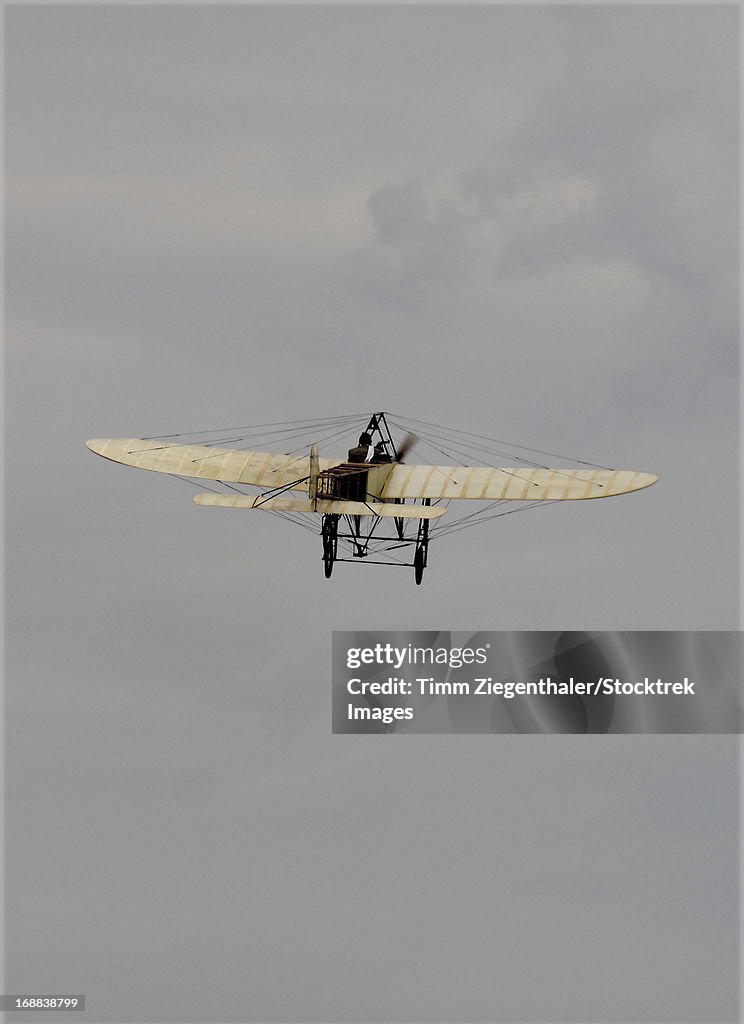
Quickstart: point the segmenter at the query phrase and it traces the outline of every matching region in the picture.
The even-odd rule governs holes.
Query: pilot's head
[[[371,445],[371,435],[365,431],[360,435],[359,440],[359,445]]]

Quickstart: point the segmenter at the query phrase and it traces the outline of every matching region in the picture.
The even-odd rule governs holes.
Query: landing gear
[[[420,585],[428,562],[428,549],[430,537],[430,520],[426,518],[400,517],[402,524],[417,525],[417,531],[408,534],[376,532],[378,525],[386,523],[384,517],[376,515],[368,528],[362,526],[362,516],[355,513],[329,513],[321,514],[322,558],[325,578],[330,580],[336,560],[348,562],[363,559],[372,564],[395,564],[414,568],[415,585]],[[414,557],[410,562],[394,555],[386,562],[385,557],[389,551],[396,551],[400,548],[414,549]],[[424,498],[424,505],[430,505],[431,501]],[[342,546],[339,552],[339,542]]]
[[[339,516],[332,514],[325,514],[322,518],[322,531],[323,553],[324,571],[326,579],[330,578],[332,574],[334,561],[336,560],[338,539],[338,522]]]

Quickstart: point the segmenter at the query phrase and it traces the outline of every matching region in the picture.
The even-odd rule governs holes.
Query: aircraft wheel
[[[414,558],[414,569],[416,586],[421,584],[426,562],[425,554],[423,546],[417,546]]]
[[[335,517],[328,516],[324,519],[322,532],[323,546],[323,557],[325,578],[327,579],[331,577],[337,549],[337,521]]]
[[[332,553],[324,552],[324,568],[325,578],[328,579],[330,578],[332,574],[334,561]]]

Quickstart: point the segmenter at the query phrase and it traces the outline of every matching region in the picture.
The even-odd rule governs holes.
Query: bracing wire
[[[414,425],[407,429],[416,430],[416,425],[431,427],[441,430],[446,430],[451,433],[493,442],[522,450],[529,451],[555,458],[559,458],[576,463],[594,468],[612,470],[613,467],[604,466],[598,463],[548,451],[475,433],[457,428],[446,427],[426,421],[420,420],[410,417],[401,416],[397,414],[392,414],[397,419]]]
[[[273,447],[310,440],[283,453],[292,455],[310,448],[311,444],[328,444],[361,428],[370,419],[367,414],[359,413],[342,416],[269,422],[247,426],[149,436],[143,440],[173,441],[173,445],[163,444],[164,448],[183,444],[183,438],[204,438],[200,446],[241,445],[234,451],[244,451],[257,442]],[[387,419],[394,429],[414,433],[417,441],[456,463],[452,467],[477,465],[490,466],[494,459],[511,459],[525,467],[548,469],[543,463],[516,453],[506,453],[503,448],[512,448],[599,469],[611,469],[599,464],[456,428],[447,427],[416,418],[390,414]],[[473,511],[465,511],[456,518],[441,518],[430,522],[429,540],[439,539],[507,515],[553,504],[551,500],[513,502],[500,499],[487,503]],[[403,539],[377,538],[370,533],[365,542],[368,556],[385,559],[403,565],[410,564],[391,553],[416,543],[413,535],[405,533]],[[273,515],[317,535],[318,527],[307,513],[266,509]],[[219,494],[224,492],[208,486],[202,481],[169,474],[197,488]],[[253,493],[227,481],[216,481],[224,488],[240,494]],[[354,549],[354,541],[339,539],[345,549]],[[420,454],[417,461],[441,470]],[[521,479],[519,473],[497,466],[502,471]],[[553,467],[552,472],[563,472]]]
[[[449,524],[447,528],[439,535],[440,538],[446,535],[448,536],[468,528],[473,525],[477,525],[499,518],[516,513],[545,507],[556,503],[555,500],[539,500],[517,507],[508,509],[485,517],[477,523],[469,523],[461,524],[460,519]]]
[[[252,431],[268,426],[289,427],[299,424],[304,424],[310,429],[335,422],[359,420],[361,414],[350,414],[345,416],[331,417],[320,419],[305,419],[285,421],[277,421],[253,425],[245,427],[234,427],[214,428],[209,430],[182,432],[165,435],[152,435],[141,439],[145,440],[162,440],[176,437],[195,436],[200,436],[213,433],[232,433],[245,430]]]

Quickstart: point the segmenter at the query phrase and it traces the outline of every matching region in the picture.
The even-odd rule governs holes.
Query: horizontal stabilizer
[[[218,494],[210,492],[195,495],[193,499],[196,504],[202,506],[251,509],[292,512],[387,517],[395,517],[417,519],[435,519],[446,513],[446,508],[429,506],[343,500],[303,499],[280,496],[265,498],[259,495],[227,494]]]

